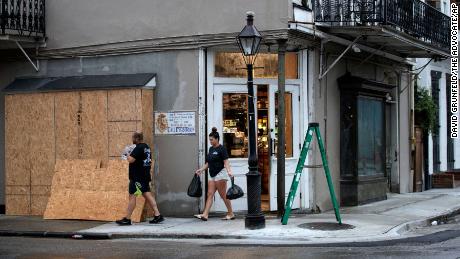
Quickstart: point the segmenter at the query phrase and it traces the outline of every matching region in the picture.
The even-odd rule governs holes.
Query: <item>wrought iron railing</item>
[[[45,0],[0,0],[0,35],[12,35],[36,37],[45,37]]]
[[[326,24],[333,26],[379,26],[388,25],[400,31],[444,49],[448,49],[450,45],[449,41],[450,29],[450,17],[446,15],[429,5],[424,3],[419,0],[314,0],[315,22]]]

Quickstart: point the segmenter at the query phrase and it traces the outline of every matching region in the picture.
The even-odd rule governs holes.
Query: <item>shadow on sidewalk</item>
[[[99,226],[108,222],[96,221],[70,220],[45,220],[39,216],[12,216],[0,215],[0,230],[5,231],[29,231],[52,232],[73,232]]]

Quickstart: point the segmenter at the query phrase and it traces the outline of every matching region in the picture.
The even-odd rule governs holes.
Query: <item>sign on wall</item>
[[[155,112],[155,116],[154,120],[155,124],[155,135],[191,135],[195,134],[195,112]]]

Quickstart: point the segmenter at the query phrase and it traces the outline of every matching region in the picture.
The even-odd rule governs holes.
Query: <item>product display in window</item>
[[[244,158],[248,157],[248,145],[247,122],[247,94],[241,93],[225,93],[223,96],[223,141],[230,158]]]

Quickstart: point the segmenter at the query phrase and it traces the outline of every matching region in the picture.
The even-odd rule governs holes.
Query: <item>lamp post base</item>
[[[261,229],[265,228],[265,218],[263,214],[259,214],[261,215],[247,215],[245,218],[245,228],[248,229],[254,230],[257,229]]]
[[[265,219],[264,215],[261,211],[261,174],[257,170],[257,160],[254,160],[250,157],[249,161],[252,166],[249,167],[250,171],[246,174],[247,182],[248,212],[245,218],[245,228],[253,230],[254,229],[260,229],[265,228]]]

